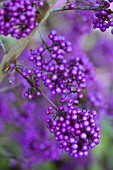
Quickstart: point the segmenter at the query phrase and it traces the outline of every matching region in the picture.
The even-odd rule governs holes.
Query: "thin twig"
[[[49,47],[44,39],[44,38],[41,32],[40,28],[38,28],[39,33],[43,43],[45,46],[45,51],[47,49],[51,54],[51,49],[50,48],[52,47]]]
[[[20,84],[21,83],[17,84],[14,86],[7,86],[0,89],[0,93],[8,91],[13,89],[19,86]]]
[[[52,106],[57,110],[58,110],[57,106],[42,92],[35,84],[34,82],[27,77],[23,75],[21,71],[16,67],[15,66],[15,70],[23,77],[24,77],[31,86],[31,87],[35,88],[39,93],[40,91],[40,93]]]
[[[38,30],[38,31],[42,41],[46,48],[48,48],[48,46],[44,39],[44,38],[40,29],[39,27]]]
[[[71,9],[70,10],[69,6],[62,6],[64,7],[57,8],[53,8],[51,11],[51,13],[56,12],[62,11],[66,11],[79,10],[90,10],[99,11],[106,10],[101,7],[87,6],[76,6],[75,8]]]

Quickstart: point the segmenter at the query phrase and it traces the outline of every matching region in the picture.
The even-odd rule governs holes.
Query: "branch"
[[[64,7],[52,9],[51,12],[56,12],[63,11],[67,11],[71,10],[69,11],[76,10],[91,10],[98,11],[107,10],[105,9],[104,9],[101,7],[87,6],[77,6],[72,9],[69,8],[69,6],[62,6]]]
[[[36,91],[40,92],[40,93],[52,106],[57,110],[58,110],[57,106],[42,92],[35,84],[34,82],[27,77],[23,75],[21,71],[16,67],[15,68],[16,72],[20,74],[20,75],[26,79],[26,80],[31,86],[32,87],[36,89]]]
[[[0,64],[0,82],[2,82],[2,81],[9,69],[9,65],[12,61],[13,62],[15,63],[17,59],[25,48],[29,42],[30,40],[37,30],[38,27],[46,20],[49,15],[51,11],[51,9],[53,6],[58,0],[45,0],[44,6],[38,9],[39,10],[38,19],[39,25],[32,31],[30,35],[25,38],[23,38],[19,40],[17,40],[16,44],[12,47],[11,48],[8,52],[8,53],[4,55],[2,60]]]
[[[38,31],[41,38],[42,42],[47,49],[48,47],[48,46],[45,41],[41,31],[39,27],[38,30]]]

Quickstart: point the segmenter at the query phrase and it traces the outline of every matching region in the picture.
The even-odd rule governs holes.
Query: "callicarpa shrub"
[[[0,2],[0,88],[0,156],[7,159],[7,166],[11,169],[31,170],[36,169],[36,165],[53,160],[55,164],[59,163],[60,169],[64,169],[64,163],[60,167],[60,162],[71,158],[70,162],[74,161],[73,166],[89,166],[89,163],[94,161],[90,151],[100,144],[102,119],[104,116],[112,120],[113,114],[112,104],[113,98],[113,89],[112,85],[113,79],[113,48],[112,50],[113,38],[112,36],[113,32],[113,0],[25,0],[5,0]],[[10,43],[15,42],[10,48],[7,48],[8,44],[4,38],[6,35]],[[68,168],[69,160],[66,162]]]

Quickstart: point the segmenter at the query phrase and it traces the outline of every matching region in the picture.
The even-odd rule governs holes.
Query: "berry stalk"
[[[35,83],[31,81],[28,77],[24,76],[20,70],[16,67],[15,68],[16,72],[17,72],[27,80],[27,81],[31,86],[31,87],[35,88],[38,92],[40,92],[43,97],[56,109],[54,110],[58,110],[57,106],[42,92],[35,84]]]

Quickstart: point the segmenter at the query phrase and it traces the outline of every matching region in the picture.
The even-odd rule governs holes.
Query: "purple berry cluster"
[[[93,20],[93,27],[94,29],[98,28],[103,32],[107,31],[105,30],[108,29],[109,27],[113,27],[112,12],[110,8],[109,10],[110,4],[111,2],[112,4],[113,0],[109,0],[109,2],[105,0],[99,0],[96,2],[100,5],[98,6],[104,9],[103,10],[95,13],[95,18]],[[112,35],[113,33],[113,28],[111,31]]]
[[[52,43],[49,47],[43,48],[45,47],[39,47],[36,49],[32,50],[29,59],[31,61],[35,64],[35,68],[31,70],[32,69],[25,69],[25,67],[22,71],[24,76],[28,76],[30,77],[34,74],[33,78],[35,83],[39,88],[41,84],[40,81],[41,80],[45,87],[49,88],[50,92],[51,90],[52,95],[61,94],[61,97],[66,98],[64,97],[72,93],[75,93],[78,97],[82,89],[86,88],[87,82],[87,70],[82,61],[79,57],[72,56],[68,56],[68,55],[72,50],[71,43],[65,39],[66,38],[59,35],[58,35],[56,31],[52,30],[49,35],[49,39],[53,42]],[[67,57],[66,55],[67,52]]]
[[[72,100],[70,100],[67,105],[67,107],[61,106],[58,107],[58,111],[54,109],[50,106],[46,112],[47,115],[53,115],[52,118],[47,118],[46,123],[47,121],[47,128],[48,128],[50,132],[54,134],[54,139],[59,142],[59,147],[64,149],[65,151],[69,153],[70,156],[77,158],[77,157],[86,156],[88,155],[88,150],[93,148],[98,144],[100,143],[99,140],[101,136],[100,137],[99,131],[100,133],[100,128],[96,126],[94,118],[96,115],[96,111],[93,110],[93,111],[84,110],[77,108]]]
[[[3,8],[0,9],[0,34],[4,35],[6,36],[10,34],[13,37],[18,39],[23,38],[24,38],[31,33],[31,32],[38,24],[35,20],[36,9],[33,7],[33,3],[29,0],[11,0],[3,3]]]

